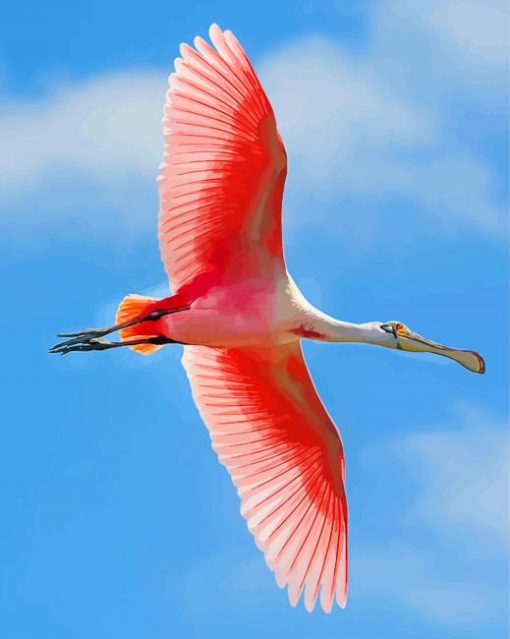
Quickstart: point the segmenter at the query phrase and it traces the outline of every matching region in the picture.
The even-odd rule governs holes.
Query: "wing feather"
[[[159,236],[162,258],[173,288],[177,290],[204,274],[221,272],[222,281],[235,280],[271,270],[275,264],[283,265],[281,234],[281,203],[286,172],[286,154],[277,130],[273,111],[253,68],[241,46],[231,32],[223,32],[214,24],[209,32],[215,49],[201,38],[194,39],[195,48],[182,43],[179,57],[174,61],[175,73],[171,73],[164,115],[165,156],[158,179],[160,190]]]
[[[289,602],[294,606],[303,594],[306,609],[312,611],[319,596],[322,608],[330,612],[335,599],[340,606],[344,606],[347,592],[347,506],[344,485],[344,460],[341,440],[335,427],[319,399],[305,364],[299,344],[268,349],[215,349],[199,346],[186,346],[183,360],[197,405],[210,433],[213,448],[229,472],[241,498],[241,512],[280,587],[288,586]]]

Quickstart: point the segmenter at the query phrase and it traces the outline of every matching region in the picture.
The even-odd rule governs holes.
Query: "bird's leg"
[[[58,333],[57,336],[70,338],[56,345],[50,349],[50,352],[60,352],[57,348],[67,347],[80,344],[86,344],[112,333],[146,321],[156,321],[164,316],[189,309],[189,304],[183,307],[168,309],[155,309],[146,314],[125,322],[113,325],[109,327],[96,329],[85,329],[81,331],[72,333]],[[78,349],[81,350],[103,350],[97,347],[88,349]],[[123,346],[126,342],[113,343]]]
[[[62,355],[72,352],[97,351],[107,350],[113,348],[143,344],[162,345],[172,343],[180,343],[163,336],[150,337],[123,341],[115,342],[111,342],[95,337],[79,343],[73,342],[74,343],[63,342],[52,347],[49,352]]]

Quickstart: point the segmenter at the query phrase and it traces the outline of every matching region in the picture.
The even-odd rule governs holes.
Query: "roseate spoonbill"
[[[319,595],[322,608],[329,613],[335,600],[343,608],[347,592],[347,511],[344,455],[340,436],[318,395],[304,361],[300,343],[302,338],[333,342],[361,342],[407,351],[429,352],[451,358],[473,372],[484,373],[484,359],[474,351],[452,349],[424,338],[397,321],[355,324],[333,319],[308,303],[287,272],[282,246],[281,207],[287,168],[286,153],[277,129],[273,111],[247,55],[233,34],[213,25],[209,32],[214,48],[201,38],[194,39],[195,49],[183,43],[170,78],[164,117],[165,158],[158,177],[160,193],[159,236],[162,257],[174,295],[161,299],[130,294],[121,301],[114,326],[58,335],[67,339],[50,349],[55,353],[102,350],[124,346],[148,355],[168,343],[184,344],[183,364],[190,381],[194,399],[209,430],[213,448],[229,472],[241,498],[241,512],[280,587],[287,585],[290,603],[295,606],[304,590],[305,607],[311,612]],[[101,338],[118,330],[122,341],[110,342]]]

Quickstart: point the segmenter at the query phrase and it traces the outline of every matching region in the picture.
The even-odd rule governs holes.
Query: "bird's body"
[[[303,338],[334,342],[363,342],[395,349],[435,352],[455,360],[474,372],[484,372],[483,360],[476,352],[451,349],[420,337],[398,322],[354,324],[330,318],[307,302],[288,273],[283,255],[281,209],[287,166],[286,154],[271,107],[249,60],[233,34],[214,25],[210,32],[215,49],[198,37],[194,49],[183,44],[170,83],[164,115],[165,157],[159,175],[160,197],[159,237],[162,257],[174,295],[161,300],[131,294],[121,302],[114,327],[65,335],[69,339],[51,349],[55,352],[101,350],[126,345],[146,355],[169,343],[185,344],[183,362],[199,410],[209,430],[214,450],[229,472],[241,497],[241,511],[280,586],[288,586],[289,599],[294,606],[303,592],[306,608],[311,611],[319,598],[323,610],[330,611],[335,600],[344,607],[347,593],[347,510],[344,453],[339,433],[319,398],[304,361],[300,343]],[[100,338],[119,329],[122,342],[106,342]]]
[[[161,318],[161,333],[184,344],[196,344],[221,348],[246,346],[257,347],[267,347],[290,342],[299,339],[296,331],[300,325],[300,318],[304,316],[305,310],[299,303],[290,279],[284,274],[276,280],[268,281],[256,278],[237,283],[227,284],[220,282],[211,282],[209,288],[192,301],[190,308],[185,314],[172,314]]]
[[[395,340],[379,328],[379,323],[354,324],[337,320],[324,314],[307,301],[289,274],[285,272],[273,280],[253,279],[231,284],[212,280],[199,295],[194,295],[192,286],[187,294],[190,305],[185,314],[174,314],[163,316],[156,325],[157,333],[182,343],[220,348],[239,347],[252,347],[267,348],[299,341],[303,338],[336,342],[361,342],[396,348]]]

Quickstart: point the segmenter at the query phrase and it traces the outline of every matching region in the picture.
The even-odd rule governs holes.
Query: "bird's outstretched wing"
[[[234,35],[213,24],[209,32],[216,50],[199,37],[195,39],[196,50],[185,44],[181,45],[181,57],[175,60],[175,73],[171,74],[164,115],[165,157],[159,175],[160,197],[159,237],[162,257],[173,288],[177,289],[205,273],[220,271],[223,278],[243,278],[257,274],[271,267],[271,261],[283,261],[281,237],[281,203],[286,173],[286,153],[277,131],[273,111],[248,58]]]
[[[335,600],[344,607],[347,593],[347,506],[344,485],[344,456],[339,434],[319,398],[304,361],[299,343],[268,349],[215,349],[199,346],[185,346],[183,364],[189,377],[194,399],[209,430],[214,450],[229,472],[241,498],[241,511],[260,549],[264,552],[267,564],[275,573],[279,587],[287,585],[290,603],[295,606],[303,591],[306,609],[313,610],[320,589],[320,601],[324,611],[330,611]]]

